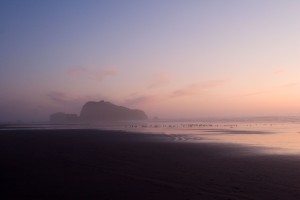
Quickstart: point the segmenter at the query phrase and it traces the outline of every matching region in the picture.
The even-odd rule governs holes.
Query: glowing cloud
[[[227,82],[224,80],[212,80],[214,81],[209,81],[201,83],[196,84],[192,84],[180,89],[173,91],[171,95],[170,96],[171,98],[180,97],[197,95],[201,93],[202,91],[213,88],[221,86],[225,84]]]
[[[69,102],[68,101],[66,94],[61,92],[52,91],[53,92],[49,92],[47,95],[47,96],[50,100],[56,104],[63,105]]]
[[[75,67],[73,68],[72,68],[68,70],[68,74],[73,77],[77,77],[75,78],[81,77],[88,73],[87,69],[83,67]]]
[[[153,79],[148,87],[148,89],[151,89],[161,87],[169,83],[171,78],[170,79],[170,75],[166,72],[162,71],[161,72],[154,74]]]
[[[269,91],[260,91],[262,92],[257,92],[247,93],[235,96],[233,97],[247,97],[252,96],[261,95],[269,93]]]
[[[109,76],[113,76],[116,75],[117,71],[116,73],[116,70],[112,69],[101,69],[97,71],[96,71],[94,75],[92,76],[94,77],[98,80],[101,81],[107,77]]]
[[[154,95],[139,95],[141,96],[137,96],[126,100],[124,104],[128,106],[139,105],[141,105],[149,103],[156,101],[157,101],[158,98]]]
[[[284,87],[283,88],[295,87],[299,85],[299,83],[295,82],[290,82],[292,83],[285,84],[280,87]]]

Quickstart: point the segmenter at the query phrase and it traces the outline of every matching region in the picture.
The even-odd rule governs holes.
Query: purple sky
[[[46,120],[51,113],[59,111],[77,113],[85,102],[91,100],[98,101],[102,99],[121,105],[145,110],[149,116],[170,117],[190,117],[276,115],[300,115],[299,59],[300,51],[300,1],[284,0],[231,0],[227,1],[215,0],[200,1],[196,0],[185,0],[106,1],[28,0],[24,1],[1,0],[0,7],[0,122],[20,120],[26,121],[37,120]]]

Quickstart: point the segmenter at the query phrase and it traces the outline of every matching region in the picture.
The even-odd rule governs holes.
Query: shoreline
[[[1,178],[2,197],[6,199],[300,199],[300,156],[251,154],[244,155],[242,151],[249,151],[248,147],[243,147],[236,145],[209,143],[192,143],[175,140],[166,134],[152,134],[121,131],[78,129],[55,129],[37,130],[4,130],[0,131]]]

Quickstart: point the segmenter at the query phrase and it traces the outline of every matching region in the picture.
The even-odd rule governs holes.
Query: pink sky
[[[112,3],[106,2],[56,2],[48,1],[38,2],[34,6],[20,2],[16,3],[2,3],[0,38],[3,42],[0,48],[0,112],[0,121],[29,120],[46,120],[51,113],[59,111],[79,113],[81,106],[88,100],[98,101],[103,99],[119,105],[145,110],[150,117],[157,116],[164,118],[237,116],[286,115],[300,115],[300,63],[299,59],[300,49],[300,3],[296,1],[230,1],[225,3],[221,1],[167,1],[145,1],[138,3],[134,1]],[[56,15],[49,11],[55,9]]]

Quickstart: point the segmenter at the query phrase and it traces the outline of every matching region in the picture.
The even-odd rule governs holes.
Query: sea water
[[[278,154],[300,154],[300,117],[248,117],[246,118],[213,118],[191,119],[167,119],[140,121],[130,121],[108,122],[81,124],[60,124],[56,125],[42,124],[31,124],[13,125],[6,128],[27,129],[85,129],[118,130],[150,133],[155,134],[164,134],[169,136],[175,142],[189,142],[233,144],[254,147],[265,153]]]
[[[220,143],[244,145],[246,146],[257,147],[261,152],[273,154],[300,154],[300,117],[249,117],[247,118],[223,118],[195,119],[181,119],[138,121],[127,122],[123,124],[107,125],[105,128],[131,131],[166,134],[172,136],[174,141],[183,142],[201,142]]]

